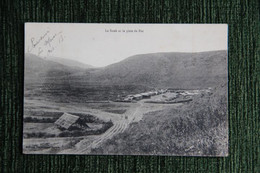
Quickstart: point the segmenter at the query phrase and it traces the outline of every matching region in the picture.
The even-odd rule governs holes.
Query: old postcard
[[[25,46],[24,103],[23,154],[72,154],[101,155],[160,155],[183,156],[228,156],[228,93],[227,34],[228,26],[224,24],[76,24],[54,23],[25,23]]]

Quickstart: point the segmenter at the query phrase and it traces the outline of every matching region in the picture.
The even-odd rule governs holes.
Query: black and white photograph
[[[24,72],[24,106],[23,129],[23,154],[56,154],[91,155],[155,155],[178,156],[202,156],[223,157],[228,156],[228,24],[87,24],[65,23],[25,23]]]

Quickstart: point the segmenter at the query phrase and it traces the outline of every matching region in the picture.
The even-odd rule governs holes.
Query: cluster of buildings
[[[167,89],[158,89],[160,90],[151,91],[143,93],[132,95],[128,95],[122,100],[127,102],[134,101],[138,101],[138,100],[150,98],[152,96],[162,94],[167,92]]]

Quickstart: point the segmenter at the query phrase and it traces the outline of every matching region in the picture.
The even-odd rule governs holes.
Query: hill
[[[141,85],[153,87],[168,87],[172,88],[195,89],[210,87],[214,87],[220,82],[227,79],[227,51],[209,51],[211,52],[191,53],[156,53],[135,55],[117,63],[101,68],[86,68],[84,69],[77,66],[78,63],[71,60],[65,60],[61,58],[52,58],[44,59],[31,54],[26,54],[25,69],[25,79],[33,78],[41,80],[41,77],[48,78],[55,78],[55,81],[62,80],[60,81],[69,80],[75,82],[88,84],[109,85]],[[68,63],[71,65],[63,65]]]
[[[78,68],[66,66],[56,62],[50,61],[46,59],[39,57],[33,54],[25,54],[25,79],[26,83],[31,82],[41,82],[43,79],[48,78],[59,78],[63,76],[66,76],[77,73],[82,72],[83,70]]]
[[[129,128],[122,133],[108,140],[99,147],[95,149],[93,149],[91,154],[103,153],[104,154],[113,154],[142,155],[152,154],[157,155],[204,156],[227,156],[228,152],[228,120],[227,113],[228,115],[227,106],[227,81],[223,82],[213,88],[213,94],[204,94],[197,95],[191,103],[180,107],[176,109],[174,107],[145,114],[143,118],[140,122],[130,124]]]
[[[46,59],[50,61],[51,61],[67,66],[76,68],[80,68],[85,69],[94,68],[93,66],[79,62],[75,60],[68,59],[56,57],[47,57]]]
[[[128,58],[122,61],[91,72],[86,74],[85,79],[90,82],[96,82],[104,84],[133,85],[145,85],[159,87],[191,88],[202,88],[214,86],[219,83],[219,80],[227,79],[227,51],[210,51],[212,52],[192,53],[157,53],[136,55]]]

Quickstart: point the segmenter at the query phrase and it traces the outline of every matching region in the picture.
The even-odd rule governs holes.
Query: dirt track
[[[91,138],[92,139],[88,138],[84,139],[78,143],[76,144],[75,148],[63,151],[60,153],[65,153],[70,154],[68,153],[79,154],[88,154],[92,151],[90,150],[98,147],[103,143],[109,139],[125,131],[128,126],[133,122],[137,122],[141,120],[144,114],[149,112],[163,109],[168,106],[171,106],[169,105],[161,105],[147,104],[143,102],[146,100],[141,100],[134,106],[130,109],[124,114],[121,115],[115,114],[116,117],[120,116],[120,118],[114,119],[112,119],[114,125],[104,133],[100,135],[96,135]],[[113,118],[112,114],[110,112],[110,118]]]
[[[110,128],[104,133],[100,135],[95,135],[83,137],[85,138],[79,142],[72,148],[63,150],[58,153],[59,154],[88,154],[92,151],[90,150],[96,148],[103,144],[107,140],[112,138],[120,133],[124,132],[127,128],[132,122],[138,122],[142,120],[144,114],[150,112],[164,109],[167,107],[172,106],[177,106],[181,104],[167,105],[161,105],[157,104],[143,103],[148,100],[147,99],[145,100],[141,100],[136,103],[125,103],[130,106],[128,110],[123,114],[116,114],[112,113],[104,112],[100,110],[96,109],[85,108],[81,107],[81,109],[72,105],[68,106],[68,104],[66,107],[59,105],[59,111],[67,112],[73,110],[78,110],[78,112],[82,112],[89,113],[99,118],[107,121],[112,120],[112,121],[114,125]],[[37,103],[39,107],[39,105],[47,105],[47,103],[43,104],[41,103]]]
[[[99,146],[105,141],[120,133],[124,132],[124,131],[129,125],[131,123],[138,120],[142,119],[142,113],[140,112],[141,108],[142,110],[143,104],[141,101],[140,103],[138,103],[136,107],[132,109],[129,109],[125,114],[119,115],[116,114],[113,116],[112,116],[111,112],[109,117],[112,119],[114,125],[104,133],[100,135],[95,135],[94,138],[90,139],[88,138],[81,141],[77,144],[76,145],[74,149],[70,149],[65,151],[62,151],[62,153],[69,153],[82,154],[86,154],[90,153],[91,149],[97,148]],[[117,117],[121,117],[119,118],[115,118],[113,119],[114,116]],[[91,144],[90,142],[91,139]]]

